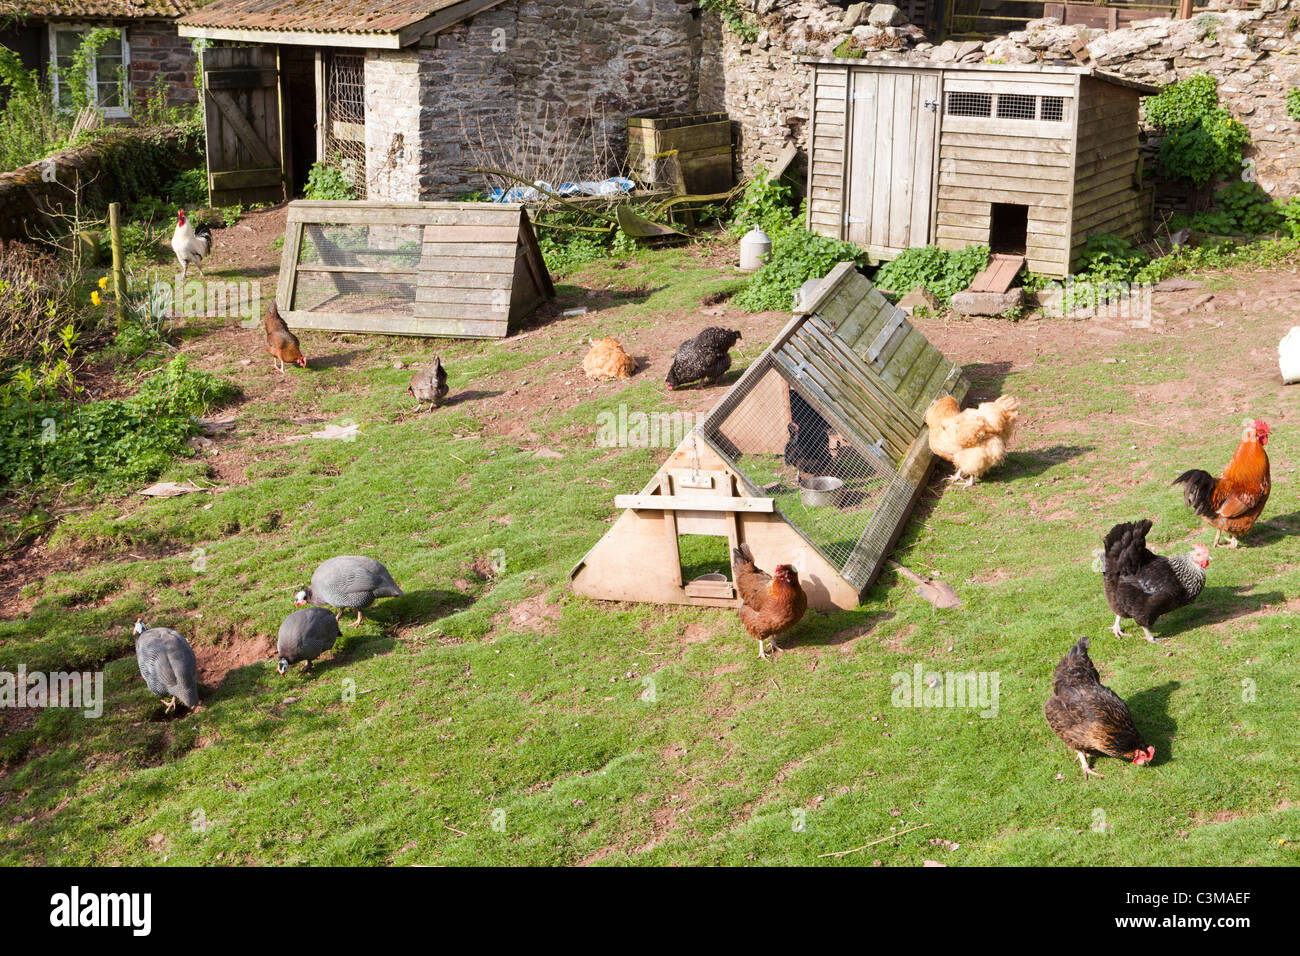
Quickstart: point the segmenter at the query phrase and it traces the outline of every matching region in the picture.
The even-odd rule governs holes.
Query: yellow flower
[[[100,277],[98,284],[100,290],[106,290],[108,285],[108,276]]]
[[[96,306],[101,306],[101,298],[98,291],[93,291],[91,295],[92,303]]]

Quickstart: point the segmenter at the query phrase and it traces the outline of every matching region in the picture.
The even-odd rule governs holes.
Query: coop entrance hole
[[[720,574],[724,580],[730,580],[731,561],[729,540],[723,536],[703,534],[680,534],[678,538],[678,548],[683,582],[688,583],[705,575]]]
[[[992,252],[1019,255],[1025,255],[1027,240],[1028,206],[1008,203],[993,203],[991,212],[990,247]]]

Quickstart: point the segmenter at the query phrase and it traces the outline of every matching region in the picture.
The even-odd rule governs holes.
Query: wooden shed
[[[1142,187],[1138,153],[1139,99],[1158,88],[1088,67],[1072,65],[942,64],[925,61],[865,62],[861,60],[805,58],[813,67],[808,204],[809,229],[864,246],[875,259],[890,260],[907,248],[933,244],[949,250],[973,244],[989,245],[993,252],[1025,256],[1030,271],[1063,278],[1088,237],[1101,232],[1134,238],[1149,230],[1153,195]]]
[[[492,339],[515,332],[523,318],[556,293],[524,207],[519,204],[474,202],[297,201],[290,204],[276,297],[282,316],[291,328]]]
[[[948,360],[850,263],[841,263],[818,285],[777,338],[684,440],[639,494],[616,496],[615,505],[625,509],[609,531],[571,572],[575,592],[602,599],[729,606],[736,604],[734,568],[684,581],[679,546],[679,535],[714,535],[749,544],[760,569],[793,563],[812,607],[851,609],[874,580],[908,518],[934,464],[923,415],[934,398],[950,393],[961,402],[970,387],[959,367]],[[817,500],[803,493],[804,487],[832,489]]]

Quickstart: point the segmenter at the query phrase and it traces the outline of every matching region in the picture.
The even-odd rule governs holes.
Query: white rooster
[[[193,264],[199,271],[200,277],[204,276],[199,262],[209,254],[212,247],[212,235],[207,225],[201,225],[196,228],[187,220],[185,211],[181,209],[178,216],[178,223],[172,238],[171,245],[178,260],[182,267],[182,284],[185,280],[189,265]]]

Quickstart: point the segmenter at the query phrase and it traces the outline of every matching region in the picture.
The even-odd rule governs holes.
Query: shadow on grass
[[[873,632],[877,626],[891,619],[895,612],[876,609],[860,609],[852,611],[809,612],[796,628],[779,638],[778,642],[783,649],[790,650],[817,647],[836,647],[850,643]]]
[[[312,370],[316,369],[337,368],[349,365],[359,355],[363,354],[364,350],[354,349],[343,352],[338,352],[321,356],[315,356],[307,360],[307,369]]]
[[[1176,736],[1177,724],[1169,712],[1169,699],[1182,684],[1177,681],[1169,681],[1164,684],[1130,695],[1127,702],[1135,724],[1148,744],[1155,747],[1156,755],[1151,766],[1157,766],[1173,760],[1173,741]]]
[[[1276,591],[1249,593],[1253,585],[1226,586],[1209,585],[1205,588],[1194,603],[1158,620],[1153,630],[1158,637],[1165,638],[1176,636],[1186,631],[1234,620],[1257,613],[1267,607],[1285,604],[1286,598],[1283,593]]]
[[[503,394],[503,390],[490,391],[475,389],[469,389],[450,396],[441,407],[446,408],[468,402],[497,397]]]
[[[1003,465],[982,476],[979,481],[991,484],[999,484],[1031,477],[1036,477],[1052,467],[1073,460],[1093,450],[1093,446],[1056,445],[1048,448],[1008,453]]]
[[[1300,532],[1300,511],[1295,511],[1288,514],[1272,516],[1258,520],[1249,535],[1240,539],[1241,547],[1261,546],[1271,544]]]
[[[983,363],[974,363],[963,366],[962,372],[971,383],[971,388],[965,400],[966,405],[976,404],[983,401],[993,400],[1001,395],[1004,383],[1013,366],[1012,362],[1006,360]]]

